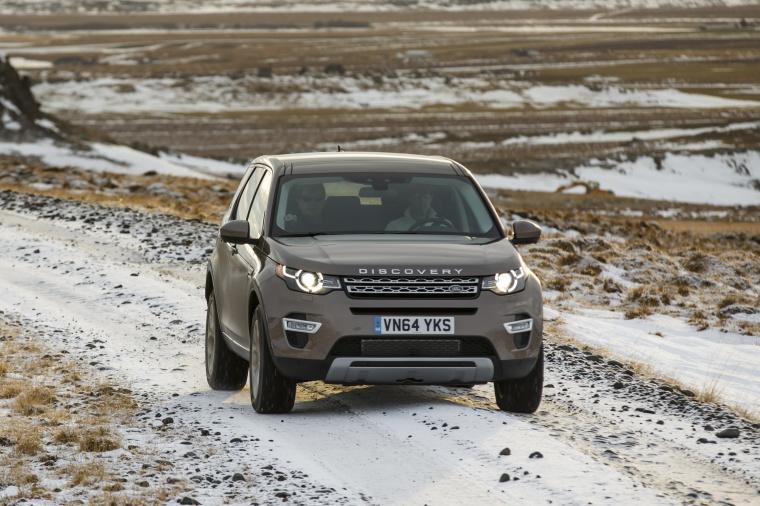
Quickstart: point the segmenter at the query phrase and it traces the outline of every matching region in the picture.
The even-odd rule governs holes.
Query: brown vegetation
[[[176,489],[174,485],[153,490],[127,488],[109,468],[108,459],[93,459],[93,454],[101,454],[121,448],[120,430],[133,424],[138,407],[129,390],[103,382],[82,381],[82,377],[90,377],[77,362],[52,352],[43,345],[38,334],[25,330],[17,323],[9,322],[0,315],[0,355],[3,359],[0,376],[0,409],[7,408],[9,414],[0,425],[0,489],[14,484],[19,490],[18,500],[55,500],[55,492],[43,482],[64,478],[70,486],[86,488],[92,504],[155,504],[165,502]],[[56,464],[59,460],[71,462],[63,467]],[[102,484],[102,495],[97,494]],[[39,463],[44,464],[36,472]]]

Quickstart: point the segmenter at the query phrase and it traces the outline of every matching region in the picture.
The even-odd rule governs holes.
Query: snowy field
[[[622,356],[638,361],[649,363],[658,371],[699,389],[714,382],[718,384],[726,402],[760,414],[760,379],[755,372],[753,364],[760,363],[760,338],[709,332],[698,332],[679,322],[664,318],[645,323],[621,319],[620,314],[597,313],[593,315],[567,315],[566,327],[571,334],[581,341],[609,348]],[[642,158],[635,162],[621,163],[612,169],[589,166],[578,170],[581,179],[598,181],[601,187],[613,191],[618,195],[647,199],[718,205],[760,205],[760,190],[751,187],[752,181],[760,180],[760,152],[751,152],[740,158],[742,170],[736,171],[735,157],[688,155],[673,155],[665,158],[659,171],[651,158]],[[246,166],[178,154],[166,154],[156,157],[127,147],[93,143],[89,152],[76,151],[47,142],[33,144],[0,143],[0,153],[38,156],[47,165],[59,167],[74,166],[92,170],[138,175],[150,170],[173,176],[211,178],[244,173]],[[569,181],[560,175],[527,176],[477,175],[478,180],[484,187],[540,191]],[[657,346],[641,346],[659,328],[667,329],[667,333],[676,336],[679,344],[676,352],[661,353]],[[576,319],[593,332],[579,331]],[[754,286],[750,291],[760,294],[760,286]]]
[[[507,109],[548,108],[560,105],[573,108],[602,108],[618,107],[692,109],[748,108],[760,109],[759,101],[731,99],[670,89],[641,90],[607,86],[597,90],[583,85],[558,86],[533,85],[518,81],[478,78],[450,78],[439,76],[420,78],[402,76],[398,79],[386,79],[380,86],[369,77],[331,77],[279,76],[269,79],[246,77],[240,79],[218,76],[187,79],[131,79],[103,78],[74,82],[44,82],[34,86],[34,92],[49,112],[55,113],[76,111],[88,114],[185,114],[283,110],[296,109],[361,110],[366,108],[400,110],[414,110],[432,106],[454,106],[470,104],[496,111]]]
[[[665,6],[692,7],[753,5],[753,0],[480,0],[418,0],[407,2],[390,2],[382,0],[371,0],[359,2],[352,0],[301,0],[293,2],[266,0],[85,0],[61,0],[53,4],[46,0],[7,0],[0,8],[0,13],[34,12],[39,13],[78,12],[118,12],[122,11],[151,13],[156,12],[198,12],[202,13],[252,11],[302,11],[331,12],[362,11],[366,12],[415,9],[424,10],[513,10],[540,9],[601,9],[653,8]]]
[[[575,170],[575,174],[557,173],[523,175],[477,174],[478,181],[487,188],[535,191],[550,191],[572,181],[597,181],[603,189],[610,190],[620,196],[677,202],[729,206],[733,205],[748,206],[760,205],[760,191],[754,185],[760,177],[760,151],[751,151],[732,155],[670,154],[658,162],[648,156],[631,161],[596,160]],[[246,165],[175,153],[162,153],[157,157],[128,147],[93,142],[87,151],[66,146],[59,146],[50,141],[35,143],[0,143],[0,154],[36,157],[48,165],[59,167],[73,166],[95,171],[128,174],[140,174],[151,171],[174,176],[206,178],[213,176],[243,175]],[[371,142],[364,149],[382,150],[382,143]],[[758,129],[758,124],[752,123],[745,128]],[[532,139],[523,139],[524,143],[531,145]],[[537,144],[544,141],[539,137]]]
[[[271,77],[256,77],[256,64],[243,73],[222,69],[180,78],[172,71],[153,72],[151,65],[225,61],[225,30],[153,29],[21,33],[1,32],[0,50],[34,79],[33,93],[46,112],[152,149],[184,134],[194,156],[164,148],[147,152],[107,142],[0,141],[4,184],[22,184],[26,168],[14,156],[40,164],[32,190],[53,191],[66,179],[70,195],[94,190],[86,173],[197,178],[195,189],[218,195],[244,172],[247,164],[195,156],[207,145],[230,157],[226,143],[257,157],[259,145],[291,145],[296,137],[315,150],[335,150],[333,139],[351,139],[349,151],[411,150],[460,158],[461,153],[500,157],[475,177],[492,197],[501,189],[548,193],[567,183],[594,181],[617,197],[651,200],[657,216],[700,220],[721,219],[709,233],[717,239],[722,232],[734,264],[685,233],[679,253],[644,248],[657,240],[621,226],[621,233],[597,232],[622,216],[637,218],[639,210],[591,208],[581,227],[544,225],[541,243],[520,248],[529,265],[543,260],[547,361],[544,401],[535,415],[511,415],[496,410],[491,384],[468,389],[441,387],[343,387],[313,382],[299,386],[295,411],[287,416],[258,416],[251,410],[247,392],[212,392],[203,377],[204,269],[218,226],[158,213],[6,191],[0,193],[0,322],[20,330],[20,341],[38,342],[84,367],[93,378],[127,388],[142,405],[131,426],[120,427],[123,444],[116,450],[93,454],[50,444],[41,458],[15,458],[8,439],[0,438],[0,462],[24,462],[38,483],[21,485],[0,465],[0,504],[21,505],[31,485],[58,492],[26,503],[44,506],[139,496],[144,489],[168,491],[163,504],[208,504],[604,504],[758,504],[760,484],[760,336],[745,329],[760,322],[760,311],[745,301],[760,300],[760,286],[749,248],[740,251],[732,241],[748,244],[760,233],[750,214],[760,207],[760,85],[755,77],[733,72],[740,82],[691,79],[705,69],[718,74],[728,54],[741,70],[755,62],[752,31],[714,38],[701,53],[667,53],[696,32],[677,21],[666,27],[640,20],[614,21],[635,8],[755,6],[758,0],[423,0],[408,2],[317,0],[290,2],[259,0],[8,0],[0,3],[0,14],[202,13],[318,13],[537,9],[536,19],[524,27],[521,21],[467,25],[383,26],[412,37],[435,32],[492,32],[521,47],[547,42],[538,59],[503,51],[508,62],[489,63],[470,56],[418,72],[391,50],[384,61],[391,67],[328,75],[318,54],[302,76],[297,65]],[[653,51],[634,49],[555,61],[551,38],[651,32]],[[657,287],[663,294],[677,290],[666,283],[680,277],[696,280],[690,295],[659,303],[649,316],[625,317],[630,292]],[[633,65],[692,69],[686,80],[614,76],[611,69]],[[105,462],[119,480],[74,484],[55,473],[74,465],[97,467]],[[11,136],[22,130],[16,106],[3,98],[0,128]],[[581,23],[540,21],[543,11],[591,9]],[[715,263],[699,276],[684,266],[691,247]],[[716,306],[723,290],[743,298],[718,322]],[[288,29],[228,30],[248,43],[263,33],[282,36]],[[506,163],[526,152],[538,159],[524,174]],[[294,40],[323,34],[308,23],[290,33]],[[14,421],[10,399],[0,399],[0,418]],[[254,130],[260,118],[285,118],[281,125]],[[29,383],[48,381],[14,372],[3,379]],[[560,262],[571,249],[582,258],[573,268]],[[718,404],[700,402],[688,391],[714,395]],[[704,310],[712,325],[701,328],[693,315]],[[61,64],[71,55],[98,65]],[[38,126],[60,134],[54,121],[40,120]],[[146,41],[111,42],[132,33]],[[109,194],[115,197],[129,193],[128,183]],[[591,264],[600,268],[592,277],[580,271]],[[731,224],[725,217],[742,215],[749,220]],[[558,81],[550,74],[559,68],[569,73]],[[171,184],[155,183],[171,197]],[[565,339],[593,348],[583,352]],[[736,428],[739,437],[716,435]],[[41,417],[30,428],[51,423]],[[366,39],[381,48],[387,41]],[[716,15],[714,22],[735,23]]]
[[[275,503],[285,498],[292,504],[488,504],[541,503],[680,504],[691,497],[749,505],[755,502],[759,482],[757,440],[754,429],[731,414],[689,399],[673,388],[636,377],[613,361],[549,343],[544,403],[535,415],[508,415],[495,409],[491,384],[467,390],[443,387],[339,387],[310,382],[299,387],[295,410],[287,416],[257,416],[250,408],[247,392],[212,392],[203,378],[203,265],[216,227],[128,209],[113,209],[44,197],[4,195],[0,218],[0,310],[5,317],[26,323],[23,333],[44,335],[47,345],[71,355],[117,385],[125,385],[144,402],[136,426],[123,431],[123,448],[90,456],[62,453],[57,456],[59,468],[70,462],[106,463],[119,476],[128,477],[120,491],[137,494],[147,484],[160,487],[168,478],[184,487],[167,504],[188,495],[203,504]],[[553,311],[550,292],[545,314],[553,332],[560,328],[582,342],[599,345],[620,357],[644,361],[688,385],[715,385],[725,401],[756,411],[760,384],[754,366],[760,359],[760,338],[731,333],[701,332],[675,319],[658,317],[632,321],[607,311]],[[40,485],[61,490],[55,499],[36,504],[65,504],[100,494],[97,486],[70,485],[50,477]],[[740,429],[740,439],[719,439],[714,435],[732,426]],[[0,501],[17,497],[19,487],[0,487]],[[37,462],[38,476],[48,476],[49,470]],[[7,412],[7,401],[0,401],[0,414]],[[566,234],[549,231],[548,238]]]

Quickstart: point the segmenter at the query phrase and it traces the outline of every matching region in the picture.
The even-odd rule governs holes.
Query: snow
[[[560,419],[554,430],[581,435],[574,426],[599,423],[551,409],[533,416],[512,416],[482,407],[493,403],[490,386],[476,387],[470,397],[452,394],[451,389],[389,386],[334,389],[326,402],[317,402],[326,392],[307,384],[294,412],[285,416],[257,416],[251,412],[247,392],[211,392],[203,376],[203,331],[205,312],[203,293],[203,249],[182,249],[187,261],[179,262],[164,256],[150,259],[149,234],[158,244],[184,231],[163,223],[161,219],[136,221],[126,211],[110,210],[113,223],[131,222],[131,234],[119,234],[99,220],[91,227],[80,221],[51,221],[24,214],[0,212],[0,312],[34,315],[35,326],[49,330],[52,342],[78,354],[95,338],[105,345],[86,358],[108,366],[104,374],[138,392],[149,392],[161,413],[177,411],[174,417],[192,427],[212,427],[225,436],[247,434],[257,439],[242,445],[194,442],[193,450],[210,456],[192,462],[190,473],[203,474],[241,459],[257,468],[269,463],[299,471],[321,486],[345,492],[347,503],[396,504],[477,504],[554,503],[568,504],[624,502],[632,498],[643,504],[678,504],[651,487],[642,487],[627,471],[608,464],[542,427]],[[681,322],[666,318],[629,322],[607,312],[562,313],[546,308],[547,320],[560,321],[581,340],[609,348],[620,355],[650,361],[658,369],[693,382],[715,382],[722,395],[751,409],[757,405],[759,384],[752,365],[760,358],[758,338],[697,332]],[[158,442],[141,433],[126,433],[125,444],[152,445],[160,455],[187,452],[178,441]],[[648,453],[670,438],[680,441],[691,432],[689,424],[669,419],[658,443],[637,437]],[[203,504],[225,504],[223,489],[199,488],[194,495]],[[623,420],[612,430],[622,435],[635,431],[641,422]],[[11,487],[0,492],[0,497],[14,497],[19,491]],[[497,482],[503,471],[521,481]],[[551,369],[547,370],[547,384],[559,379]],[[511,457],[498,457],[499,449],[510,447]],[[119,460],[119,450],[98,458]],[[72,499],[64,488],[57,501]],[[689,475],[693,462],[677,471]],[[529,458],[538,448],[546,458]],[[577,388],[564,395],[580,395]]]
[[[549,173],[505,176],[499,174],[477,175],[479,182],[486,187],[533,191],[552,191],[572,181],[598,181],[601,189],[613,191],[616,196],[729,206],[737,205],[744,206],[760,205],[760,191],[752,187],[753,181],[760,178],[760,151],[749,151],[744,153],[722,154],[711,156],[695,154],[680,154],[668,153],[659,163],[651,157],[645,156],[633,161],[608,160],[608,168],[587,164],[575,168],[575,176]]]
[[[9,62],[12,66],[18,70],[33,70],[44,69],[53,67],[53,63],[48,61],[28,59],[23,57],[9,57]]]
[[[139,79],[107,77],[76,81],[41,82],[32,89],[47,112],[80,111],[92,114],[116,113],[121,114],[190,114],[195,112],[212,113],[293,109],[363,109],[368,108],[419,109],[431,106],[450,106],[472,103],[495,110],[554,107],[560,104],[573,107],[600,108],[623,106],[699,109],[728,108],[760,108],[759,101],[731,99],[708,95],[683,92],[675,89],[645,90],[606,86],[599,89],[580,85],[551,86],[527,85],[523,82],[477,77],[456,78],[453,83],[443,76],[416,78],[403,75],[397,79],[385,79],[380,85],[367,76],[324,77],[275,75],[271,78],[245,77],[234,79],[224,76],[199,76],[188,79],[163,78]]]
[[[160,219],[134,223],[128,235],[103,226],[85,227],[81,221],[49,222],[32,214],[0,213],[0,311],[32,318],[36,327],[63,330],[70,341],[54,343],[78,352],[86,340],[101,339],[108,345],[90,358],[103,364],[103,374],[156,398],[175,398],[193,411],[190,423],[234,434],[255,434],[260,447],[249,444],[239,449],[243,458],[257,465],[271,459],[307,474],[314,483],[345,491],[344,502],[386,504],[485,504],[678,503],[637,482],[626,469],[610,465],[540,427],[552,417],[561,417],[569,431],[590,421],[555,410],[530,417],[508,416],[482,406],[494,403],[489,386],[476,387],[470,396],[457,396],[442,388],[378,387],[338,390],[325,401],[325,391],[305,385],[306,395],[286,419],[253,415],[246,392],[211,392],[203,378],[204,264],[215,227],[202,229],[209,237],[182,248],[182,261],[175,257],[150,258],[149,242]],[[458,78],[455,88],[442,78],[406,79],[378,87],[361,77],[321,78],[274,76],[271,93],[250,92],[258,78],[195,77],[182,87],[177,79],[105,79],[37,84],[33,90],[47,111],[77,110],[86,113],[123,114],[182,114],[298,108],[362,109],[370,106],[408,109],[473,102],[492,109],[556,107],[599,108],[626,105],[692,109],[735,108],[758,109],[760,102],[689,93],[674,89],[634,90],[619,87],[545,86],[481,78]],[[701,331],[681,319],[660,315],[626,321],[618,311],[580,309],[560,311],[552,307],[556,293],[546,291],[545,319],[580,342],[606,349],[615,356],[648,364],[653,371],[699,391],[715,391],[723,402],[760,416],[760,337],[709,329]],[[596,181],[619,196],[729,206],[760,206],[760,150],[710,155],[683,152],[720,148],[710,141],[676,145],[662,158],[592,160],[575,168],[572,174],[476,174],[483,187],[549,192],[571,181]],[[135,175],[153,171],[170,176],[206,179],[240,177],[246,165],[176,153],[149,154],[128,147],[95,142],[79,149],[50,140],[35,142],[0,142],[0,153],[36,157],[46,165]],[[717,127],[621,132],[569,132],[503,139],[502,146],[643,141],[696,137],[710,132],[759,131],[759,121]],[[386,2],[263,2],[216,0],[201,3],[150,0],[157,12],[257,10],[373,11],[397,8]],[[526,1],[470,3],[419,1],[418,8],[463,9],[633,7],[663,4],[656,0],[575,0],[567,2]],[[51,2],[40,0],[4,2],[0,13],[26,11],[45,12]],[[531,479],[498,484],[493,470],[550,477],[540,487]],[[683,435],[694,428],[674,423],[663,428],[662,438],[685,446]],[[446,133],[409,134],[400,141],[432,145],[445,140]],[[204,472],[227,465],[225,450],[197,463]],[[11,60],[18,68],[45,69],[51,63],[16,56]],[[2,126],[10,131],[22,128],[7,112],[19,110],[3,100]],[[606,266],[602,276],[632,288],[619,268]],[[373,148],[399,142],[396,137],[354,142],[356,147]],[[198,498],[204,504],[224,503],[222,492],[206,490]],[[0,502],[20,496],[19,487],[0,488]],[[513,455],[508,462],[494,458],[494,450],[509,445]],[[760,314],[739,314],[735,320],[758,321]],[[717,2],[681,0],[678,5],[712,5]],[[146,445],[141,434],[127,435],[127,441]],[[61,1],[63,8],[77,9],[80,0]],[[163,451],[183,451],[179,444],[158,446]],[[728,0],[725,5],[755,5],[754,1]],[[539,447],[550,459],[528,458]],[[619,433],[641,429],[622,421]],[[569,30],[573,27],[527,27],[533,30]],[[55,123],[39,119],[38,125],[57,131]],[[556,381],[558,373],[547,370],[547,383]],[[678,472],[688,473],[693,462],[687,460]],[[128,59],[110,59],[110,64],[129,64]],[[114,10],[120,2],[97,2]],[[702,448],[688,449],[709,459]],[[277,500],[263,491],[264,503]],[[548,229],[548,234],[578,235]],[[577,397],[580,387],[565,394]],[[28,256],[37,247],[40,258]],[[215,415],[223,407],[224,421]]]
[[[468,0],[421,0],[413,2],[389,2],[381,0],[358,1],[354,0],[302,0],[295,2],[273,2],[269,0],[206,0],[202,2],[185,2],[174,0],[134,0],[130,2],[119,0],[98,1],[62,0],[51,5],[48,0],[6,0],[0,8],[0,14],[10,14],[23,12],[46,13],[102,13],[128,11],[136,14],[157,12],[166,13],[192,12],[197,13],[238,12],[366,12],[416,10],[448,10],[452,11],[475,10],[497,11],[506,10],[549,9],[604,9],[609,11],[634,8],[655,8],[665,6],[685,7],[754,5],[753,0],[495,0],[476,2]]]
[[[31,157],[36,157],[45,164],[58,167],[73,166],[97,172],[108,172],[138,175],[151,171],[172,176],[205,179],[213,178],[212,173],[220,176],[228,174],[242,174],[246,168],[238,164],[177,154],[163,154],[159,157],[124,146],[101,143],[90,143],[89,151],[66,145],[57,145],[51,140],[43,140],[36,143],[0,142],[0,153]]]
[[[214,226],[141,214],[129,210],[68,206],[61,200],[54,219],[42,218],[34,205],[0,213],[0,312],[7,315],[21,315],[46,333],[48,343],[102,368],[100,373],[155,403],[145,430],[124,433],[124,444],[153,448],[157,454],[172,456],[176,473],[188,476],[241,471],[241,461],[257,470],[267,464],[308,477],[309,482],[341,493],[304,504],[482,504],[593,503],[680,504],[654,484],[661,473],[690,485],[711,472],[706,463],[716,454],[695,442],[694,427],[683,412],[674,417],[659,412],[656,417],[667,420],[656,436],[641,431],[642,419],[617,417],[605,426],[596,415],[577,410],[574,404],[590,394],[590,385],[562,386],[561,364],[547,367],[545,403],[536,415],[507,415],[493,408],[492,386],[483,384],[464,394],[445,387],[383,386],[345,388],[302,384],[294,412],[282,417],[253,414],[247,392],[211,392],[203,375],[205,306],[203,292],[207,252],[216,231]],[[617,357],[639,361],[695,390],[714,389],[726,403],[760,413],[760,380],[755,369],[760,360],[760,337],[708,329],[701,332],[681,320],[660,315],[633,321],[607,310],[555,310],[547,293],[546,320],[582,342],[604,348]],[[170,440],[156,440],[152,429],[168,411],[190,433],[207,426],[222,435],[202,442],[184,435]],[[193,496],[203,504],[246,504],[252,501],[229,501],[222,488],[196,487]],[[603,394],[593,409],[623,413],[632,402]],[[662,446],[684,448],[689,457],[675,457],[674,471],[659,468]],[[279,487],[268,485],[256,484],[256,503],[274,504]],[[611,447],[621,466],[590,451],[580,443],[590,435],[606,453]],[[171,162],[207,167],[202,158],[173,155]],[[97,457],[116,463],[131,455],[118,450]],[[731,466],[752,474],[752,454]],[[189,461],[179,457],[191,448],[206,458]],[[18,488],[0,489],[0,499],[17,497]],[[64,485],[56,503],[74,501]],[[605,439],[632,438],[629,450],[624,439],[616,447]],[[157,164],[158,169],[174,175],[177,168]],[[735,503],[752,504],[746,495],[739,495]],[[507,483],[497,481],[502,472],[513,478]],[[508,458],[497,455],[506,446],[512,451]],[[231,437],[251,437],[235,446]],[[103,345],[90,350],[86,346],[95,340]],[[610,268],[607,275],[620,277],[620,271]],[[530,458],[539,449],[546,458]],[[730,481],[724,486],[738,494]],[[633,472],[641,468],[644,480]]]
[[[0,218],[0,267],[5,274],[0,281],[0,311],[32,313],[39,328],[60,329],[70,352],[87,354],[82,345],[96,338],[105,344],[86,359],[109,365],[104,373],[155,399],[165,399],[161,413],[184,406],[175,417],[194,426],[211,427],[226,434],[253,434],[261,443],[227,447],[227,452],[210,451],[219,443],[193,448],[212,457],[192,463],[202,474],[231,460],[230,454],[258,466],[276,458],[277,466],[292,465],[319,485],[347,491],[349,504],[361,503],[366,495],[372,504],[512,504],[516,502],[576,504],[605,502],[630,497],[638,504],[675,504],[652,488],[642,487],[629,475],[540,428],[554,417],[577,418],[552,411],[539,415],[506,417],[499,411],[472,406],[446,389],[407,387],[371,387],[335,392],[329,405],[300,399],[294,412],[285,417],[252,415],[247,392],[210,392],[203,376],[202,332],[204,320],[202,251],[187,251],[187,261],[180,266],[164,257],[145,263],[147,232],[160,223],[160,216],[148,223],[132,222],[132,234],[116,234],[101,222],[92,228],[75,221],[49,221],[14,213],[1,213]],[[565,320],[581,339],[595,340],[623,355],[629,350],[641,352],[643,339],[674,340],[673,350],[658,350],[666,370],[689,366],[687,373],[698,372],[707,361],[726,365],[737,344],[721,343],[725,351],[714,360],[715,349],[703,348],[710,343],[680,323],[663,319],[629,324],[605,314],[555,314],[547,307],[547,317]],[[729,394],[744,380],[743,397],[757,401],[758,387],[751,365],[758,360],[756,343],[728,378],[720,377],[722,393]],[[127,433],[125,444],[153,445],[164,454],[185,449]],[[203,504],[224,504],[222,490],[206,489],[195,495]],[[688,426],[674,424],[663,428],[665,439],[681,435]],[[492,404],[488,386],[474,388],[473,397]],[[503,471],[521,480],[499,483],[497,478]],[[173,275],[172,264],[189,274],[189,280]],[[510,458],[499,458],[497,452],[506,446],[512,450]],[[116,210],[113,221],[129,220],[129,216]],[[632,429],[629,422],[614,428],[622,434]],[[10,487],[0,493],[12,498],[18,491]],[[546,459],[529,458],[539,448]],[[664,338],[650,336],[653,330],[664,331]],[[546,383],[558,381],[549,370]],[[346,402],[352,407],[347,413],[342,407]],[[29,257],[34,248],[41,252]]]
[[[615,355],[649,365],[657,374],[674,379],[699,391],[714,389],[726,403],[744,408],[753,413],[760,413],[760,378],[756,373],[757,365],[760,361],[760,337],[721,332],[713,329],[699,331],[682,321],[663,315],[654,315],[644,320],[637,319],[625,320],[620,312],[582,310],[575,313],[561,314],[566,332],[573,337],[585,343],[607,349]]]
[[[629,142],[635,140],[656,140],[697,136],[712,133],[722,133],[735,131],[760,129],[760,122],[743,122],[729,125],[725,127],[707,127],[686,129],[682,128],[658,129],[628,132],[622,131],[610,132],[598,131],[590,133],[572,132],[538,136],[520,136],[507,139],[502,141],[502,145],[546,145],[580,143]],[[703,144],[698,147],[711,148]]]

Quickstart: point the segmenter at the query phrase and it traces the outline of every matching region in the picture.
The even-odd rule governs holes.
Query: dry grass
[[[12,414],[0,424],[0,435],[8,446],[0,446],[0,485],[16,485],[20,489],[16,499],[29,501],[50,500],[57,496],[45,484],[51,480],[64,479],[71,488],[83,488],[77,494],[87,498],[92,504],[164,504],[178,488],[164,486],[135,493],[128,491],[111,470],[111,460],[98,456],[122,447],[117,424],[130,424],[137,406],[129,390],[116,387],[104,381],[85,383],[80,378],[88,376],[75,361],[66,361],[66,355],[52,353],[32,336],[20,331],[20,324],[11,324],[0,318],[0,331],[5,337],[0,342],[0,353],[6,365],[2,374],[14,373],[35,378],[34,382],[4,378],[0,383],[0,392]],[[56,405],[71,402],[82,406],[74,411]],[[71,461],[66,466],[55,466],[56,461]]]
[[[24,389],[24,385],[22,381],[18,380],[3,378],[3,382],[0,385],[0,399],[9,399],[17,397]]]
[[[120,447],[121,445],[118,437],[114,435],[110,429],[104,426],[100,426],[88,429],[81,433],[78,438],[79,447],[82,452],[91,452],[100,453],[114,450]]]
[[[103,462],[95,459],[85,458],[81,458],[65,466],[64,473],[69,480],[71,486],[93,486],[99,483],[105,482],[110,476]]]
[[[59,41],[58,29],[65,32],[72,56],[92,60],[85,65],[57,61],[52,69],[26,71],[34,80],[111,77],[136,78],[176,76],[178,87],[191,88],[195,76],[227,76],[243,90],[271,90],[288,95],[293,85],[256,77],[258,67],[271,67],[275,76],[294,76],[306,68],[324,90],[341,86],[321,78],[325,64],[342,64],[348,76],[365,78],[366,83],[393,82],[404,73],[459,78],[457,68],[484,68],[478,77],[496,89],[502,79],[522,80],[540,85],[584,84],[590,76],[617,79],[612,85],[627,88],[674,88],[746,99],[752,97],[725,84],[756,83],[758,32],[749,30],[736,33],[699,32],[700,21],[689,11],[673,17],[690,19],[676,22],[658,20],[657,27],[692,28],[692,33],[584,33],[578,13],[510,12],[510,24],[514,18],[573,20],[579,32],[560,36],[555,33],[512,33],[507,37],[499,30],[413,30],[382,25],[358,29],[329,31],[315,28],[315,23],[329,23],[330,13],[273,13],[258,15],[205,14],[202,19],[181,14],[182,26],[218,24],[219,29],[204,29],[202,47],[186,45],[187,32],[105,34],[90,30],[73,33],[64,28],[101,23],[148,26],[167,22],[142,14],[137,22],[128,16],[67,16],[63,18],[44,16],[14,18],[25,30],[0,36],[15,44],[56,45]],[[550,146],[521,146],[467,147],[460,140],[499,142],[511,136],[616,129],[628,131],[645,130],[662,125],[687,128],[745,120],[755,112],[736,108],[687,110],[619,105],[611,108],[530,107],[496,110],[475,102],[452,105],[445,104],[405,111],[371,107],[363,110],[322,110],[287,108],[277,110],[181,115],[175,119],[143,115],[137,123],[127,115],[90,115],[72,111],[66,119],[108,134],[127,146],[136,141],[204,156],[251,158],[262,153],[310,150],[323,143],[336,142],[349,147],[352,141],[374,136],[387,137],[386,132],[446,132],[452,144],[434,148],[459,159],[473,169],[488,172],[504,172],[520,166],[533,167],[549,165],[571,169],[582,159],[625,153],[630,159],[659,150],[656,142],[574,143]],[[341,13],[341,20],[352,23],[388,23],[381,20],[440,20],[479,27],[507,22],[479,13],[414,12],[403,16],[393,13]],[[108,42],[134,61],[134,65],[108,66],[91,47]],[[253,30],[231,32],[222,27],[260,25],[299,26],[297,38],[287,31]],[[406,49],[427,49],[434,55],[430,61],[408,62],[395,56]],[[755,140],[735,140],[742,133],[715,133],[739,149],[755,146]],[[400,139],[390,150],[422,152],[430,146]],[[640,27],[642,20],[615,16],[618,24]],[[539,68],[517,76],[514,68],[526,65]],[[520,56],[520,49],[538,49],[536,58]],[[130,94],[133,84],[124,82],[119,91]],[[46,33],[34,32],[33,27],[51,27],[56,28]],[[605,85],[590,82],[589,86],[597,90]],[[674,53],[681,58],[676,66],[672,60]],[[39,56],[55,62],[56,55]]]
[[[46,386],[32,386],[24,389],[15,399],[11,406],[13,411],[24,416],[28,416],[40,414],[46,412],[56,401],[56,393],[54,389]]]
[[[696,392],[697,399],[703,402],[707,402],[717,404],[719,404],[723,402],[722,390],[719,379],[716,377],[706,382],[706,384]]]
[[[175,178],[161,175],[147,176],[131,176],[107,173],[101,175],[93,173],[84,176],[95,188],[99,187],[93,178],[100,177],[112,180],[118,189],[130,189],[125,193],[117,193],[111,189],[104,189],[93,191],[73,190],[65,188],[65,171],[52,171],[40,166],[30,165],[29,170],[38,178],[46,180],[58,180],[58,184],[48,189],[35,189],[25,185],[0,183],[0,190],[7,189],[24,193],[32,193],[66,199],[78,200],[111,207],[144,209],[150,212],[166,214],[188,219],[197,219],[218,225],[239,180],[219,181],[212,182],[188,178]],[[183,197],[178,199],[166,196],[152,196],[145,190],[152,183],[162,183]],[[226,189],[227,193],[211,190],[210,186],[218,186]],[[2,172],[3,162],[0,156],[0,175]]]
[[[80,430],[73,426],[67,426],[61,428],[54,433],[53,440],[57,443],[66,445],[78,442],[80,433]]]
[[[652,315],[653,313],[652,309],[648,307],[644,306],[634,306],[636,307],[631,307],[624,310],[624,317],[627,319],[642,319]]]

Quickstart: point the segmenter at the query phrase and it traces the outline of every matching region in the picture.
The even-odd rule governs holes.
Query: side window
[[[242,192],[232,219],[237,220],[245,220],[248,213],[262,174],[262,169],[257,166],[252,173]]]
[[[254,198],[247,218],[250,226],[249,237],[260,237],[262,232],[264,216],[269,198],[272,175],[270,171],[264,171],[264,173],[259,189]]]

